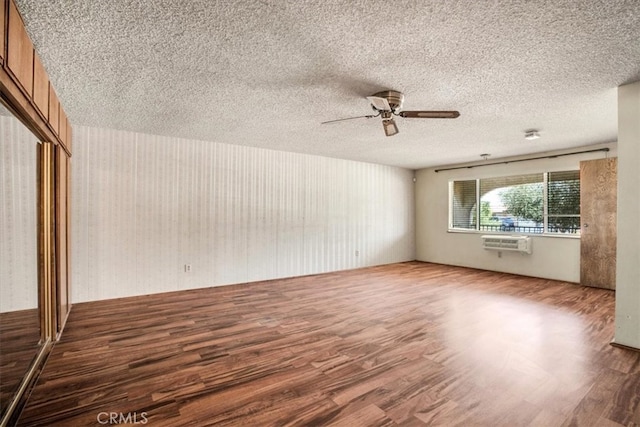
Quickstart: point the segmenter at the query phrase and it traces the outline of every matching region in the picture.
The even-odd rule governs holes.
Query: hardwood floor
[[[614,292],[541,279],[416,262],[411,262],[336,273],[74,305],[62,339],[55,347],[19,422],[23,426],[70,426],[99,425],[112,415],[116,421],[143,422],[151,426],[265,425],[418,426],[430,425],[523,426],[591,425],[600,427],[640,425],[640,353],[610,346],[613,335]]]
[[[38,309],[28,309],[9,312],[0,313],[0,413],[4,412],[18,388],[23,378],[31,366],[40,348],[40,323]]]

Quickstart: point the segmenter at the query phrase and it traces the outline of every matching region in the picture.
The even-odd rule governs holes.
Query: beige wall
[[[415,259],[413,172],[405,169],[300,154],[86,127],[74,127],[74,155],[72,163],[72,302],[78,302],[319,273]],[[185,263],[193,266],[190,273],[183,272]]]
[[[616,288],[616,325],[615,342],[640,349],[640,227],[638,223],[640,218],[640,138],[640,82],[619,87],[618,96],[619,157],[618,162],[618,222]]]
[[[448,232],[448,195],[449,181],[454,180],[484,178],[553,171],[579,169],[579,161],[603,157],[604,153],[594,153],[523,162],[449,171],[434,172],[432,168],[416,171],[416,256],[418,260],[452,265],[456,265],[574,282],[579,282],[580,244],[579,238],[569,238],[533,236],[533,253],[529,255],[505,251],[498,257],[497,251],[484,250],[481,246],[481,235],[488,232],[466,233]],[[599,145],[570,150],[577,151],[607,146],[611,149],[609,156],[616,156],[615,144]]]

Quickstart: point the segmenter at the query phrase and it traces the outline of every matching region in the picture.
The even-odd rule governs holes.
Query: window
[[[579,171],[567,171],[565,172],[552,172],[548,174],[547,188],[548,200],[548,232],[561,233],[577,233],[580,229],[580,175]]]
[[[476,180],[470,180],[466,181],[455,181],[453,184],[453,193],[451,198],[452,202],[452,228],[476,229],[477,206],[476,202],[477,194],[477,184]]]
[[[580,180],[579,171],[562,171],[472,180],[452,181],[450,188],[450,229],[474,230],[492,232],[510,232],[527,233],[578,234],[580,230]]]

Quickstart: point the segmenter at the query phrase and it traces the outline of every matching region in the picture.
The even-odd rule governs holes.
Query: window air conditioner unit
[[[532,242],[530,237],[526,236],[513,236],[491,235],[483,235],[482,240],[483,248],[488,250],[509,251],[515,251],[530,254],[532,253]]]

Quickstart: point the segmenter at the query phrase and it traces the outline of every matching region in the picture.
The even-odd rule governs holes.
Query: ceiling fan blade
[[[402,117],[407,118],[434,118],[451,119],[459,117],[460,113],[457,111],[403,111],[398,114]]]
[[[359,116],[344,118],[332,120],[321,122],[321,124],[327,124],[344,121],[349,120],[357,119],[362,118],[367,118],[367,119],[376,117],[379,115],[365,115],[363,116]]]
[[[367,98],[375,109],[378,111],[390,111],[392,110],[390,105],[387,99],[385,98],[374,96],[368,96]]]

